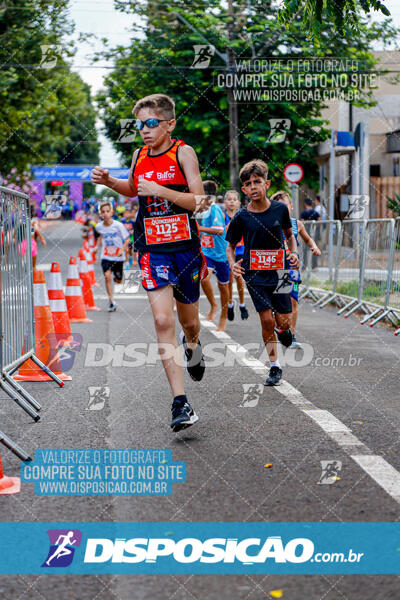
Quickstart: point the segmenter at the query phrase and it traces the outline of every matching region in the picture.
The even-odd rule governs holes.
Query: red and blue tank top
[[[199,248],[200,244],[198,227],[192,212],[163,198],[151,196],[139,196],[139,209],[134,231],[135,239],[135,249],[140,252],[171,253]],[[132,169],[132,175],[136,188],[142,179],[155,182],[170,189],[180,192],[188,192],[188,183],[179,161],[178,154],[179,148],[185,144],[182,140],[174,139],[170,147],[162,153],[155,155],[149,154],[149,146],[144,146],[140,148]]]

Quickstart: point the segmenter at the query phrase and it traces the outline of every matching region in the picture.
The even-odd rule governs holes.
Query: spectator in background
[[[305,221],[309,221],[314,220],[318,221],[321,218],[318,212],[313,208],[313,204],[311,199],[308,197],[304,200],[305,208],[301,213],[300,216],[300,220]]]
[[[321,202],[320,197],[321,196],[317,195],[315,201],[315,205],[314,209],[318,214],[321,220],[325,221],[327,217],[327,211],[325,207]]]
[[[321,211],[318,212],[317,210],[313,208],[313,204],[311,199],[308,197],[304,200],[305,208],[300,215],[300,221],[321,221]],[[317,225],[314,234],[314,238],[317,245],[320,240],[320,229]],[[318,258],[316,255],[312,255],[312,269],[317,269],[318,265],[317,264]],[[305,250],[304,245],[303,247],[302,261],[304,265],[308,259]],[[310,230],[307,230],[308,235]]]
[[[32,261],[33,269],[37,268],[36,267],[37,259],[37,247],[38,249],[37,240],[39,239],[42,245],[46,247],[46,242],[41,232],[41,224],[39,219],[34,215],[31,220],[31,232],[32,238],[31,245],[32,257]]]

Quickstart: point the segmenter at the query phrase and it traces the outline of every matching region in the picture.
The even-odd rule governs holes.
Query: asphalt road
[[[82,348],[73,354],[72,379],[62,390],[52,383],[28,383],[24,384],[42,405],[41,420],[36,424],[11,401],[1,400],[1,429],[31,453],[37,448],[171,448],[174,460],[187,461],[187,482],[174,485],[173,495],[164,497],[36,497],[32,484],[24,483],[19,495],[0,496],[0,517],[2,521],[172,521],[397,521],[399,517],[399,386],[400,342],[387,327],[362,327],[356,315],[344,321],[332,308],[314,309],[308,301],[301,305],[297,337],[304,343],[304,351],[286,351],[283,387],[274,389],[261,386],[268,370],[259,363],[264,362],[258,318],[248,298],[250,318],[246,323],[237,319],[227,327],[227,336],[221,336],[203,321],[201,340],[210,355],[205,379],[199,385],[186,377],[187,396],[201,419],[189,432],[173,435],[170,429],[170,398],[166,379],[159,362],[138,367],[121,366],[120,354],[128,344],[156,342],[151,312],[144,292],[117,295],[118,312],[109,314],[99,263],[95,266],[100,287],[95,288],[96,304],[103,310],[90,313],[93,323],[72,325],[74,331],[82,336]],[[5,599],[154,600],[266,600],[271,590],[281,589],[283,600],[359,600],[399,598],[399,580],[397,576],[317,575],[298,576],[112,575],[93,576],[5,575],[0,576],[0,596]],[[38,262],[46,267],[53,260],[59,260],[65,281],[69,255],[76,255],[80,244],[80,229],[72,223],[50,224],[46,233],[47,247],[40,247]],[[342,462],[338,480],[332,485],[319,485],[322,460]],[[90,386],[109,387],[109,396],[101,410],[88,410]],[[95,345],[106,344],[114,359],[106,366],[89,366]],[[19,459],[0,446],[7,475],[19,475]],[[254,344],[244,359],[236,345]],[[207,311],[207,301],[202,297],[199,308],[204,316]],[[244,396],[251,385],[254,395]]]

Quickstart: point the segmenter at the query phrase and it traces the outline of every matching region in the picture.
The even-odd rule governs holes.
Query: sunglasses
[[[135,125],[138,130],[142,130],[145,125],[149,128],[154,128],[158,127],[159,123],[163,121],[170,121],[166,119],[149,118],[148,120],[142,121],[138,119],[136,120]]]

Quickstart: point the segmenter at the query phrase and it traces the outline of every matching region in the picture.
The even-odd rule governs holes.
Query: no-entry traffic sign
[[[293,184],[297,183],[301,181],[304,175],[304,170],[299,164],[295,163],[289,163],[284,169],[283,174],[286,181]]]

